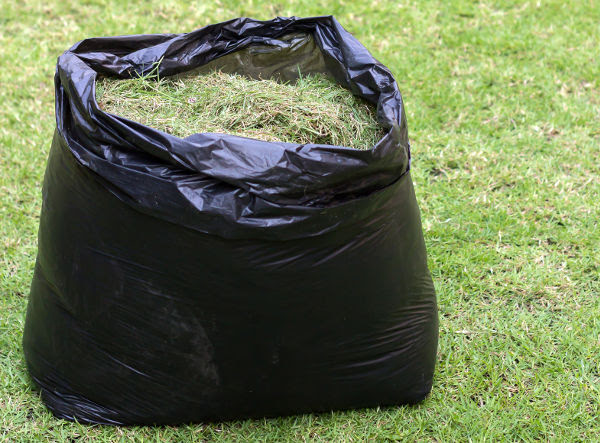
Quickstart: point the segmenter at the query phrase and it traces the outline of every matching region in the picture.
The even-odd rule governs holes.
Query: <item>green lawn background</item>
[[[600,228],[600,3],[596,1],[370,1],[219,1],[213,2],[159,1],[0,1],[0,440],[98,441],[277,440],[363,441],[367,439],[600,441]],[[42,178],[54,125],[53,75],[57,56],[76,42],[87,37],[143,33],[182,32],[243,15],[266,20],[277,16],[307,16],[332,14],[394,73],[405,101],[413,154],[413,177],[421,208],[430,264],[439,297],[440,337],[438,365],[431,397],[418,406],[177,427],[143,428],[90,427],[57,420],[44,408],[27,378],[20,344],[30,281],[36,252]]]

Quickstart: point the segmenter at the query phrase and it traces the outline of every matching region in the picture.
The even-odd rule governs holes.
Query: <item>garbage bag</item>
[[[436,297],[427,264],[420,216],[409,171],[409,145],[402,99],[392,74],[331,16],[308,18],[278,18],[268,21],[239,18],[183,34],[125,36],[82,40],[59,57],[55,76],[57,125],[44,179],[38,253],[27,311],[23,345],[29,373],[40,389],[43,401],[56,416],[85,423],[124,424],[169,424],[268,416],[413,403],[422,400],[431,390],[438,336]],[[217,68],[253,77],[293,81],[300,73],[321,72],[374,105],[385,134],[372,149],[358,150],[340,146],[267,142],[225,134],[201,133],[182,139],[101,110],[95,100],[95,81],[99,75],[128,78],[149,73],[157,67],[161,77]]]

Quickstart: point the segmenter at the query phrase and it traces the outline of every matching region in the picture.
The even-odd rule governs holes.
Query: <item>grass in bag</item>
[[[281,141],[293,143],[312,143],[336,145],[360,149],[369,149],[385,134],[377,122],[374,107],[323,75],[302,76],[294,83],[282,83],[272,80],[253,80],[240,75],[215,71],[210,74],[157,79],[146,77],[124,80],[112,78],[99,78],[96,87],[96,95],[99,105],[105,112],[109,112],[180,137],[205,132],[225,133],[269,141]]]

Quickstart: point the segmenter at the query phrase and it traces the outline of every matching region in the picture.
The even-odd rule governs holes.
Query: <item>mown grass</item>
[[[519,440],[598,441],[600,437],[600,282],[599,177],[600,169],[600,4],[596,1],[411,1],[395,2],[357,0],[353,2],[292,0],[275,4],[267,1],[198,3],[164,0],[136,4],[113,1],[57,2],[42,3],[29,0],[15,3],[3,0],[0,21],[0,151],[0,437],[8,441],[52,440],[149,441],[356,440]],[[413,176],[422,213],[431,269],[439,296],[440,338],[438,365],[431,397],[417,406],[188,426],[128,428],[90,427],[56,420],[43,408],[26,375],[20,344],[28,289],[35,257],[41,181],[54,124],[52,79],[56,57],[75,41],[91,36],[120,34],[188,31],[204,25],[242,15],[265,19],[278,15],[316,15],[332,13],[394,73],[405,100],[413,153]]]
[[[130,79],[102,78],[96,82],[96,99],[102,110],[181,137],[204,132],[223,133],[269,141],[280,141],[292,143],[318,143],[349,147],[357,149],[370,149],[385,134],[376,121],[375,108],[323,75],[301,76],[295,83],[283,83],[269,79],[253,80],[240,75],[216,71],[205,74],[162,78],[152,75]]]

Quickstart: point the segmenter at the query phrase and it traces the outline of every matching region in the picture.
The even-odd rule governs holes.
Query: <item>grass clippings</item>
[[[170,78],[141,77],[127,80],[104,78],[97,81],[97,102],[104,111],[130,119],[179,137],[186,137],[195,133],[225,133],[268,141],[279,141],[304,144],[309,143],[336,145],[360,149],[369,149],[384,135],[376,120],[375,111],[372,106],[323,75],[302,76],[294,83],[281,83],[271,79],[255,80],[239,75],[214,71],[209,74]]]

